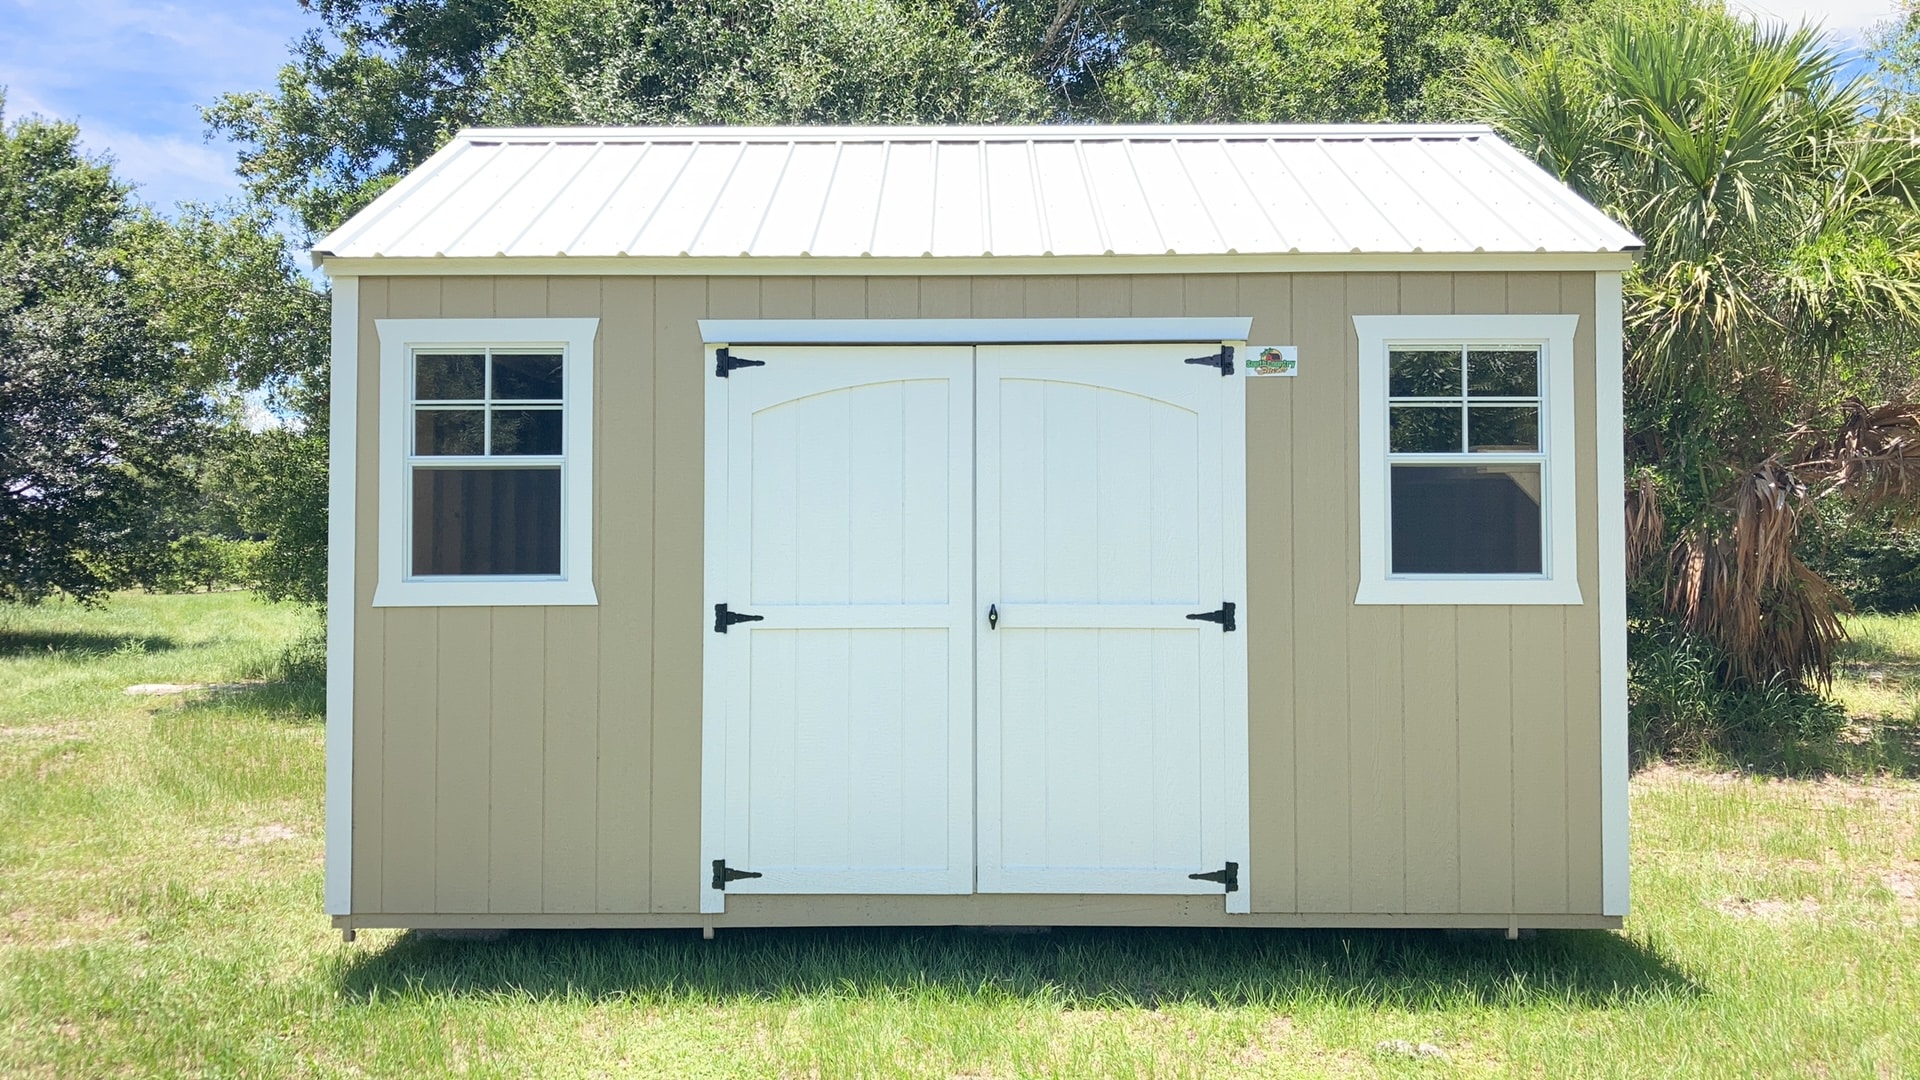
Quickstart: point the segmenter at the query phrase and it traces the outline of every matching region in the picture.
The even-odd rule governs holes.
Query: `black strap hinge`
[[[1211,355],[1185,359],[1184,363],[1191,365],[1212,366],[1218,368],[1222,376],[1227,376],[1234,373],[1234,347],[1229,345],[1223,345],[1218,353]]]
[[[1188,875],[1191,880],[1208,881],[1223,884],[1225,892],[1229,893],[1238,891],[1239,887],[1237,862],[1227,861],[1221,870],[1211,872],[1197,873]],[[716,863],[716,868],[721,864]]]
[[[714,611],[715,615],[714,632],[723,634],[728,632],[728,628],[732,625],[745,622],[763,621],[764,616],[746,614],[729,611],[726,603],[715,604]]]
[[[758,878],[762,877],[763,873],[738,870],[727,867],[725,859],[715,859],[712,864],[713,869],[712,884],[713,889],[725,891],[727,882],[737,880]]]
[[[728,347],[721,347],[716,350],[716,377],[729,378],[730,372],[737,369],[749,367],[765,366],[765,361],[740,358],[733,355]]]
[[[1214,622],[1221,624],[1223,632],[1232,632],[1237,629],[1236,616],[1236,605],[1232,602],[1223,602],[1223,606],[1217,611],[1189,614],[1185,616],[1188,620]]]

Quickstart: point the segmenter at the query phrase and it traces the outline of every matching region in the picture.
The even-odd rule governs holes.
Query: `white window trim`
[[[1522,315],[1458,314],[1354,316],[1359,343],[1360,537],[1361,576],[1354,603],[1390,605],[1581,605],[1578,577],[1574,353],[1575,315]],[[1543,475],[1543,573],[1538,575],[1393,575],[1389,573],[1388,350],[1397,345],[1436,345],[1456,346],[1531,345],[1543,349],[1541,437],[1547,460]]]
[[[584,606],[598,603],[593,584],[593,465],[592,364],[597,318],[460,318],[456,319],[376,319],[380,345],[379,533],[378,581],[372,603],[376,607],[523,606]],[[563,452],[561,573],[554,578],[492,577],[409,579],[406,574],[410,519],[408,454],[411,396],[407,381],[415,349],[551,347],[563,350]]]

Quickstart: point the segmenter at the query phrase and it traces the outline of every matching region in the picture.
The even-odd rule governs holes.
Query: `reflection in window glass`
[[[1392,465],[1390,490],[1392,531],[1390,572],[1398,574],[1539,574],[1543,567],[1540,463],[1473,465]]]
[[[496,408],[492,413],[492,452],[497,455],[559,455],[562,451],[562,415],[559,409],[518,409]]]
[[[1478,453],[1493,452],[1531,453],[1539,450],[1537,407],[1474,406],[1469,411],[1469,451]]]
[[[411,576],[547,576],[561,574],[561,490],[564,468],[564,364],[560,354],[521,351],[414,354]],[[548,458],[537,467],[502,467],[513,461],[531,466],[531,458]]]
[[[415,359],[415,396],[417,400],[450,400],[477,401],[484,397],[486,357],[479,354],[416,354]]]
[[[1392,350],[1389,356],[1389,392],[1391,397],[1461,397],[1461,354],[1459,349],[1443,350]]]
[[[1467,352],[1468,394],[1475,397],[1536,397],[1538,393],[1539,349],[1531,347],[1524,349],[1472,349]]]
[[[561,531],[560,469],[554,468],[422,468],[413,469],[413,574],[427,576],[486,575],[557,575],[560,571]]]
[[[1457,406],[1396,406],[1391,409],[1390,450],[1396,453],[1457,453],[1462,446],[1461,409]]]
[[[483,411],[478,409],[441,410],[417,410],[414,454],[419,455],[481,455],[484,451]]]
[[[495,353],[492,358],[493,386],[492,397],[497,400],[532,400],[557,401],[561,399],[563,386],[562,357],[558,355]]]

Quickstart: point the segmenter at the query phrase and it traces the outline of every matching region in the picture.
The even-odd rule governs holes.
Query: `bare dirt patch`
[[[270,823],[224,834],[220,838],[220,844],[233,847],[250,847],[300,839],[300,833],[286,824]]]
[[[265,680],[245,680],[233,682],[213,683],[144,683],[127,686],[122,693],[128,696],[171,696],[203,691],[213,693],[232,693],[265,684]]]

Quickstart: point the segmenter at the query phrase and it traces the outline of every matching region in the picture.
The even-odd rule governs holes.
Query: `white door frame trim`
[[[899,344],[1049,344],[1082,343],[1244,342],[1250,334],[1252,317],[1115,317],[902,319],[699,319],[702,340],[708,345]]]

